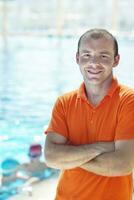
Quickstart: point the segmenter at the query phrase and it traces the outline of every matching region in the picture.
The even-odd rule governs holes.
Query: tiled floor
[[[47,180],[41,182],[33,186],[33,188],[26,188],[29,190],[23,190],[20,194],[15,196],[9,199],[12,200],[54,200],[54,199],[56,188],[58,178],[54,177],[52,178],[51,178]]]

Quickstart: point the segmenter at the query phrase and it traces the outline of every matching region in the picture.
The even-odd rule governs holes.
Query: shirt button
[[[93,124],[93,120],[91,120],[90,123]]]

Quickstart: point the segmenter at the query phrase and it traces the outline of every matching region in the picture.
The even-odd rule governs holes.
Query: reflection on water
[[[45,38],[25,37],[8,38],[8,48],[3,49],[1,44],[0,47],[0,128],[0,156],[0,162],[6,157],[14,157],[22,162],[27,159],[27,150],[29,143],[36,140],[43,144],[44,140],[43,131],[43,127],[48,124],[52,106],[57,96],[65,92],[78,87],[82,80],[78,67],[75,62],[75,54],[77,47],[77,38],[63,38],[49,37]],[[134,41],[120,41],[121,62],[115,73],[123,83],[127,84],[133,87],[134,73],[134,62],[132,53],[134,50]]]
[[[33,140],[37,140],[43,144],[44,138],[43,133],[43,128],[48,122],[51,111],[51,108],[57,96],[65,91],[71,85],[72,88],[78,81],[74,82],[73,80],[76,73],[76,66],[72,67],[76,64],[72,62],[75,50],[74,40],[70,39],[49,38],[42,38],[38,39],[32,38],[8,38],[9,47],[3,51],[1,46],[0,61],[1,66],[0,69],[0,140],[0,155],[4,155],[0,159],[0,161],[9,156],[17,158],[21,161],[27,159],[27,150],[28,146]],[[70,52],[69,48],[73,43],[74,49],[70,47],[71,51]]]

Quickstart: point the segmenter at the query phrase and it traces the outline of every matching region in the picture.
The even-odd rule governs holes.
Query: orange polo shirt
[[[63,95],[58,98],[53,109],[52,113],[52,117],[48,127],[45,133],[51,132],[55,132],[60,134],[65,137],[74,145],[87,144],[96,142],[101,141],[110,141],[121,140],[134,139],[134,91],[126,86],[120,85],[116,79],[113,79],[111,86],[107,94],[100,103],[97,107],[92,106],[88,100],[86,96],[85,87],[84,82],[79,89]],[[56,200],[132,200],[132,176],[130,175],[117,177],[113,177],[101,176],[87,171],[77,167],[77,168],[66,170],[61,175],[57,189]]]

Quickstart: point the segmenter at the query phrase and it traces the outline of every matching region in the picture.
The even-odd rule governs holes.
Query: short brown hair
[[[103,37],[110,38],[113,40],[114,48],[114,56],[117,56],[118,54],[118,43],[116,39],[111,33],[104,29],[100,29],[94,28],[96,29],[92,29],[87,31],[79,38],[78,45],[77,53],[79,53],[79,51],[82,39],[86,36],[88,35],[89,36],[94,39],[98,39]]]

